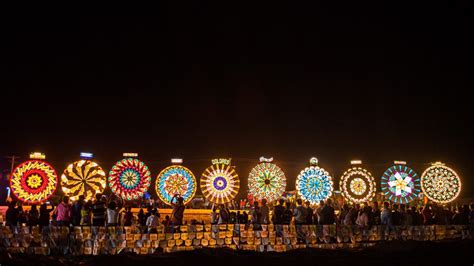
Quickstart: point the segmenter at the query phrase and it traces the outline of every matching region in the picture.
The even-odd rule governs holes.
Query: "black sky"
[[[243,180],[261,155],[273,156],[286,172],[292,190],[296,176],[311,156],[318,156],[321,165],[339,178],[352,158],[360,158],[378,178],[394,160],[407,160],[420,174],[430,161],[443,160],[461,174],[465,184],[462,196],[473,196],[473,154],[472,83],[473,36],[472,1],[452,2],[429,6],[379,3],[323,3],[306,6],[295,3],[283,5],[241,6],[196,4],[192,6],[170,5],[145,10],[147,14],[113,14],[29,13],[18,10],[2,18],[0,71],[1,105],[0,155],[20,155],[24,160],[32,150],[43,150],[59,173],[84,150],[94,152],[98,161],[108,170],[124,151],[136,151],[151,168],[154,176],[175,156],[181,156],[198,177],[211,159],[220,156],[232,157]]]

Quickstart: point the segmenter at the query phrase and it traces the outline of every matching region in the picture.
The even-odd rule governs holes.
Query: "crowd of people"
[[[17,226],[21,225],[45,227],[50,225],[59,226],[116,226],[120,225],[127,226],[134,224],[151,228],[155,227],[161,224],[166,226],[183,224],[184,212],[185,208],[183,198],[177,195],[173,198],[172,211],[171,216],[166,216],[161,222],[158,210],[149,205],[145,214],[142,207],[138,214],[134,215],[130,206],[125,206],[123,201],[117,198],[108,198],[101,194],[97,194],[95,201],[86,201],[82,195],[77,201],[71,203],[69,197],[64,196],[61,202],[55,206],[44,203],[38,209],[37,205],[31,205],[30,211],[24,211],[22,203],[14,201],[10,202],[5,215],[5,226]]]
[[[326,225],[336,224],[365,226],[380,225],[396,226],[401,225],[448,225],[452,224],[459,225],[474,224],[474,204],[455,207],[427,204],[421,208],[414,206],[384,202],[380,207],[378,202],[338,206],[334,206],[332,200],[328,199],[315,206],[311,206],[310,202],[303,202],[300,198],[293,202],[280,199],[273,205],[269,205],[265,199],[259,201],[254,201],[250,210],[235,210],[232,206],[221,204],[212,206],[210,217],[211,224],[253,224],[254,228],[264,224],[286,224],[305,225],[309,224]],[[85,201],[83,195],[72,204],[66,195],[56,207],[43,203],[39,208],[33,204],[29,211],[24,211],[21,204],[14,201],[10,202],[5,217],[5,225],[10,226],[25,225],[42,227],[51,225],[62,226],[115,226],[119,225],[124,226],[138,225],[152,229],[159,225],[170,227],[187,223],[184,219],[185,206],[183,202],[183,198],[177,195],[172,199],[172,211],[169,216],[161,217],[157,207],[152,205],[140,209],[137,215],[132,212],[132,208],[118,198],[97,194],[95,201]],[[190,223],[199,223],[194,220]]]

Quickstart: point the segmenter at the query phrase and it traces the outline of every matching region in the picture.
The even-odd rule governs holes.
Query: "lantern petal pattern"
[[[403,165],[394,165],[385,171],[381,179],[381,187],[382,191],[388,198],[391,202],[402,204],[406,204],[412,201],[417,198],[421,190],[420,187],[420,180],[418,177],[417,173],[407,166]]]
[[[267,162],[260,163],[252,169],[249,175],[248,183],[249,187],[249,193],[257,200],[265,199],[270,202],[274,201],[278,199],[282,196],[285,191],[286,185],[286,178],[284,172],[276,164]]]
[[[64,171],[61,177],[61,184],[63,192],[73,200],[77,200],[80,195],[84,195],[86,201],[93,200],[97,193],[102,193],[106,186],[106,175],[103,169],[95,162],[88,160],[79,160],[69,165]]]
[[[348,200],[354,203],[360,203],[370,201],[375,196],[376,188],[376,184],[374,178],[369,171],[360,167],[352,167],[345,172],[342,176],[340,182],[340,189],[344,197]]]
[[[333,183],[332,178],[326,170],[317,166],[310,166],[301,171],[297,178],[296,183],[296,189],[299,195],[304,201],[308,201],[312,204],[315,204],[330,197],[332,195],[333,187]]]
[[[448,203],[454,200],[459,196],[461,189],[461,181],[459,177],[455,171],[441,163],[438,162],[427,168],[423,173],[421,179],[421,187],[424,195],[434,202],[443,204]]]
[[[197,189],[197,182],[193,173],[187,168],[183,166],[177,165],[173,165],[168,167],[161,171],[157,178],[155,187],[159,198],[166,204],[171,205],[171,201],[174,195],[180,195],[183,199],[185,204],[192,200],[194,196]]]
[[[141,198],[148,189],[151,183],[151,174],[145,163],[135,158],[126,158],[117,162],[112,168],[109,173],[108,182],[109,186],[114,194],[125,200],[133,200]]]
[[[57,173],[48,163],[38,160],[31,160],[22,163],[14,169],[10,183],[10,187],[12,192],[20,201],[32,204],[36,204],[41,203],[49,199],[56,190],[58,181]]]
[[[215,203],[227,203],[234,199],[238,192],[240,187],[240,181],[238,176],[233,166],[226,164],[218,163],[210,166],[206,169],[202,175],[200,182],[201,190],[203,194],[210,202]]]

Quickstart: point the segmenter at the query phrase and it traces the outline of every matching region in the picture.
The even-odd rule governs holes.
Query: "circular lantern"
[[[272,159],[261,158],[261,162],[252,169],[249,175],[248,183],[249,187],[249,194],[253,196],[255,200],[265,199],[270,202],[274,201],[278,199],[282,196],[285,191],[286,185],[286,178],[284,173],[280,167],[273,163],[271,163]]]
[[[381,187],[382,191],[388,198],[391,202],[402,204],[406,204],[412,201],[417,198],[420,191],[420,180],[416,172],[407,166],[403,165],[394,165],[385,171],[381,179]]]
[[[177,165],[172,165],[162,170],[159,174],[156,181],[156,191],[160,199],[166,204],[171,205],[171,201],[174,196],[177,195],[181,196],[185,205],[190,201],[191,201],[195,194],[197,187],[197,182],[193,173],[187,168],[183,166]]]
[[[424,194],[429,199],[437,203],[442,203],[440,204],[448,203],[454,200],[459,196],[461,189],[461,181],[459,177],[454,170],[450,168],[439,162],[433,164],[424,171],[421,178],[421,187]]]
[[[376,184],[374,178],[370,172],[360,167],[352,167],[345,172],[342,176],[340,182],[340,189],[346,199],[354,203],[361,203],[369,201],[373,199],[375,195],[376,189]]]
[[[56,190],[58,181],[57,173],[48,163],[38,160],[32,160],[21,163],[14,170],[10,182],[11,192],[21,201],[26,203],[35,204],[41,203],[49,199]]]
[[[230,159],[215,159],[211,161],[213,164],[207,168],[203,173],[201,178],[200,183],[201,190],[203,194],[210,202],[215,203],[227,203],[234,199],[238,192],[240,187],[240,181],[236,172],[235,167],[230,164]]]
[[[109,186],[114,194],[125,200],[132,200],[141,198],[148,189],[151,183],[151,174],[144,162],[134,158],[126,158],[117,162],[112,168],[109,173],[108,182]]]
[[[332,195],[333,187],[333,183],[332,178],[326,170],[317,166],[318,161],[314,156],[310,161],[310,167],[307,167],[301,171],[297,178],[296,183],[296,189],[299,195],[304,201],[308,201],[312,204],[318,204],[321,200],[325,200]]]
[[[103,169],[95,162],[88,160],[79,160],[67,166],[61,177],[61,184],[63,192],[73,200],[77,200],[80,195],[84,195],[86,201],[93,200],[97,193],[102,193],[106,186],[106,175]]]

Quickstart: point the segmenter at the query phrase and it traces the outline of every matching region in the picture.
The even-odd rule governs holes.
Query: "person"
[[[140,208],[138,215],[137,214],[138,220],[138,225],[141,226],[145,226],[146,224],[146,219],[145,214],[143,208]]]
[[[409,208],[408,207],[406,211],[406,205],[402,205],[401,211],[403,215],[403,220],[402,225],[407,226],[413,225],[413,211]]]
[[[241,210],[237,211],[236,220],[237,218],[236,223],[238,224],[242,224],[243,216],[241,212],[239,211]]]
[[[148,204],[147,209],[147,211],[145,215],[145,220],[147,220],[150,215],[151,217],[153,208],[152,206]]]
[[[326,203],[321,211],[321,220],[320,224],[327,225],[334,224],[335,222],[335,210],[332,206],[332,200],[327,198]]]
[[[378,202],[374,201],[373,203],[372,201],[372,206],[370,216],[369,224],[372,225],[380,225],[381,223],[381,212],[379,208]]]
[[[349,211],[349,206],[346,202],[342,207],[339,213],[339,215],[337,221],[338,224],[344,225],[344,222],[345,218]],[[317,220],[316,221],[317,223]]]
[[[218,220],[218,216],[217,209],[214,203],[212,206],[211,212],[210,216],[211,214],[211,224],[217,224]]]
[[[241,224],[248,224],[249,220],[249,216],[247,212],[245,211],[243,211],[242,215],[242,219]]]
[[[311,208],[310,201],[307,201],[305,202],[306,206],[306,224],[310,225],[313,224],[313,209]]]
[[[392,212],[389,206],[389,202],[384,202],[383,204],[383,208],[381,212],[381,224],[384,225],[392,225]]]
[[[423,209],[422,211],[423,219],[423,224],[426,225],[431,225],[433,221],[432,220],[433,215],[431,206],[430,204],[426,204]]]
[[[279,199],[278,203],[279,203],[278,205],[274,207],[272,219],[273,220],[272,222],[277,225],[281,225],[283,222],[283,214],[285,210],[283,204],[284,206],[284,199]]]
[[[228,209],[229,215],[229,223],[232,224],[236,224],[237,222],[237,216],[236,212],[230,211]]]
[[[28,213],[28,225],[30,226],[34,226],[38,225],[39,213],[36,205],[32,205],[30,211]]]
[[[157,211],[156,209],[152,209],[151,214],[147,219],[146,221],[146,225],[148,228],[148,233],[156,233],[156,226],[158,226],[160,221],[159,220],[159,216],[157,215]]]
[[[170,216],[168,215],[166,215],[164,220],[161,222],[164,227],[165,233],[170,233],[172,232],[171,221]]]
[[[457,212],[454,215],[452,220],[454,225],[467,225],[469,222],[469,210],[466,204],[457,208]]]
[[[16,207],[16,203],[15,201],[11,201],[9,205],[5,215],[6,225],[7,226],[13,227],[18,226],[18,221],[19,215],[18,210]]]
[[[51,214],[50,214],[53,210],[52,208],[48,208],[48,207],[47,203],[43,203],[40,207],[39,212],[39,220],[40,230],[44,227],[48,227],[50,223]]]
[[[85,203],[81,209],[81,220],[80,225],[91,225],[91,211],[92,205],[90,201],[89,201]]]
[[[263,206],[260,207],[261,219],[261,223],[264,224],[268,224],[270,223],[270,219],[269,214],[270,216],[270,210],[267,204],[267,200],[266,199],[262,199],[261,201],[261,205]]]
[[[116,204],[116,202],[112,200],[109,203],[106,210],[106,216],[107,226],[117,226],[118,222],[118,212]]]
[[[103,226],[106,224],[105,223],[106,204],[103,199],[102,194],[98,193],[97,195],[96,193],[96,200],[94,204],[92,206],[92,212],[93,216],[92,223],[93,226]]]
[[[228,211],[223,204],[220,204],[219,207],[219,213],[218,224],[225,224],[229,223],[229,220],[230,216]]]
[[[254,206],[251,211],[251,222],[254,226],[256,225],[260,225],[261,223],[261,214],[258,201],[254,201]]]
[[[359,212],[356,220],[356,224],[362,227],[364,227],[368,226],[369,222],[369,214],[371,210],[370,207],[366,206],[364,206]]]
[[[123,225],[126,226],[131,226],[133,222],[133,214],[131,210],[132,208],[129,206],[128,205],[125,209],[125,211],[123,219]]]
[[[306,208],[302,205],[302,201],[301,199],[297,199],[297,206],[294,210],[294,214],[297,236],[297,240],[298,244],[303,242],[305,238],[304,233],[302,229],[302,224],[303,226],[306,222],[306,216],[307,216],[306,212]]]
[[[398,226],[401,225],[402,221],[402,217],[401,214],[399,210],[399,206],[398,204],[394,204],[393,206],[392,213],[392,223],[394,226]]]
[[[321,212],[324,207],[325,204],[323,200],[320,200],[319,205],[315,212],[317,217],[317,221],[316,224],[321,224]]]
[[[282,223],[285,225],[289,225],[291,222],[293,218],[293,212],[291,208],[291,204],[290,201],[286,201],[285,206],[286,207],[283,213]]]
[[[62,201],[57,207],[55,211],[57,224],[59,226],[69,226],[71,221],[71,207],[69,204],[69,198],[68,196],[64,196]]]
[[[293,217],[294,215],[295,220],[295,224],[301,225],[306,223],[306,210],[302,204],[302,200],[301,199],[297,199],[297,206],[294,210]]]
[[[352,225],[355,223],[357,216],[358,212],[358,208],[357,204],[354,208],[354,206],[350,206],[344,218],[343,224],[346,225]]]
[[[27,214],[23,209],[23,207],[21,203],[19,203],[17,208],[18,210],[18,221],[19,225],[26,225],[28,222],[28,218]]]
[[[181,196],[177,195],[175,195],[171,200],[173,209],[172,212],[171,219],[173,226],[180,225],[182,225],[183,224],[184,212],[185,211],[184,200]],[[178,202],[174,203],[173,199],[177,199],[177,201]]]
[[[82,216],[82,209],[84,205],[85,199],[84,195],[80,195],[77,201],[75,202],[74,203],[72,207],[72,222],[73,226],[78,226],[81,224]]]

